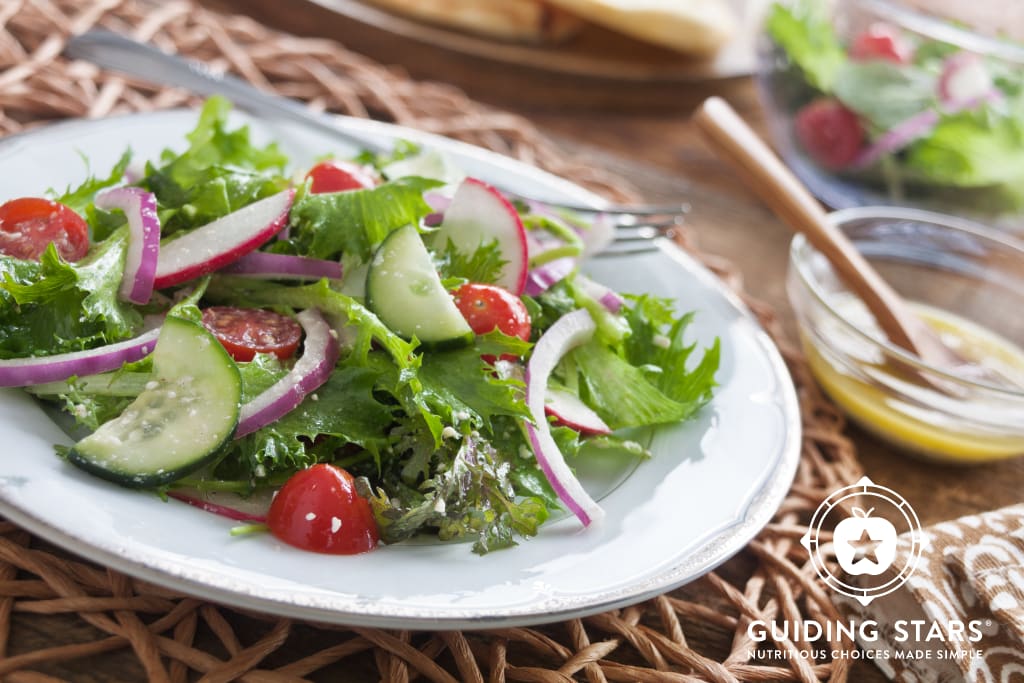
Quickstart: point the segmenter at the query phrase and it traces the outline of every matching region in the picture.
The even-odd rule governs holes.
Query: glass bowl
[[[821,200],[835,209],[886,203],[968,216],[1000,228],[1024,231],[1024,89],[1024,35],[1013,40],[967,29],[961,21],[943,20],[916,7],[938,7],[932,0],[795,0],[771,6],[759,44],[758,88],[775,146],[787,163]],[[1007,2],[1004,14],[1017,14],[1017,24],[1024,23],[1024,13]],[[968,9],[971,3],[946,3]]]
[[[943,461],[973,464],[1024,454],[1024,305],[1024,243],[1008,235],[965,220],[914,209],[865,207],[837,211],[830,217],[871,264],[954,349],[960,339],[969,338],[973,343],[959,349],[964,357],[996,371],[1016,387],[970,380],[931,366],[887,340],[861,302],[845,288],[826,259],[798,235],[791,244],[787,292],[796,314],[801,341],[813,375],[833,401],[863,427],[911,452]]]

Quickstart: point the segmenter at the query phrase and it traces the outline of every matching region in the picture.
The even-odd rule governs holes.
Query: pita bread
[[[718,50],[736,31],[736,18],[726,0],[548,0],[553,4],[587,20],[644,41],[689,54],[708,55]]]
[[[374,4],[417,19],[474,33],[510,41],[532,43],[548,43],[563,40],[574,34],[582,23],[578,18],[542,0],[369,0]]]

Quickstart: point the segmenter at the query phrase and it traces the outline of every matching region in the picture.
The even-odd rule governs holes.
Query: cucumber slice
[[[153,356],[154,380],[120,415],[77,443],[67,455],[70,462],[102,478],[133,488],[154,487],[174,481],[205,466],[232,436],[238,423],[241,394],[241,379],[237,366],[215,337],[200,324],[168,316],[161,330]]]
[[[415,337],[425,344],[434,346],[466,344],[474,338],[472,330],[456,306],[451,295],[444,289],[430,256],[416,228],[409,224],[391,233],[380,246],[371,261],[367,275],[366,297],[368,307],[395,333],[407,339]]]

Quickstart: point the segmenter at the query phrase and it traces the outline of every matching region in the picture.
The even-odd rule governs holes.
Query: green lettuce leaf
[[[271,424],[229,444],[217,470],[217,475],[238,479],[251,478],[256,481],[309,466],[323,460],[332,460],[334,449],[353,444],[375,455],[387,445],[387,431],[394,419],[391,408],[379,402],[373,394],[378,378],[373,369],[362,367],[342,367],[335,371],[326,383],[311,394],[296,408]],[[257,394],[273,383],[276,373],[267,373],[267,367],[242,369],[249,364],[240,364],[246,394]]]
[[[326,280],[314,284],[296,287],[237,277],[219,276],[212,281],[206,293],[212,299],[243,306],[260,307],[289,307],[295,309],[316,308],[336,322],[349,325],[358,332],[350,351],[350,358],[363,365],[369,364],[371,345],[376,344],[390,356],[394,372],[391,392],[401,403],[410,415],[421,415],[436,445],[440,444],[443,425],[441,419],[426,402],[423,387],[418,375],[423,356],[415,352],[416,346],[395,335],[368,309],[353,298],[332,290]]]
[[[831,92],[836,81],[839,70],[846,60],[846,54],[832,25],[826,9],[822,3],[801,0],[789,6],[779,2],[773,3],[766,21],[767,32],[793,63],[802,70],[811,85],[825,92]]]
[[[163,154],[159,165],[148,165],[140,185],[157,195],[163,235],[200,226],[243,207],[259,199],[272,195],[287,187],[289,181],[283,175],[287,159],[273,143],[260,148],[250,142],[249,129],[245,126],[232,130],[227,129],[230,102],[221,97],[211,97],[204,105],[196,127],[187,137],[190,146],[179,155],[168,149]]]
[[[409,224],[416,224],[433,209],[423,200],[423,192],[440,184],[436,181],[413,177],[388,182],[375,188],[334,193],[303,193],[295,202],[291,211],[292,244],[297,253],[325,259],[346,256],[346,263],[360,263],[368,261],[376,248],[390,232]]]
[[[50,355],[89,348],[130,338],[141,327],[142,316],[134,307],[121,301],[118,296],[127,241],[127,233],[121,232],[95,247],[85,259],[74,264],[63,261],[51,243],[38,262],[0,257],[0,357],[7,358]]]
[[[626,317],[631,333],[626,344],[625,357],[632,365],[655,371],[647,375],[655,386],[668,397],[695,410],[710,400],[712,391],[716,384],[714,377],[720,363],[720,340],[716,338],[711,347],[705,350],[701,359],[692,369],[688,369],[690,358],[696,348],[696,344],[686,344],[684,339],[687,327],[692,321],[694,314],[690,312],[676,319],[672,301],[647,295],[628,297],[630,305],[626,309]]]
[[[435,254],[435,264],[442,279],[448,289],[453,289],[459,283],[471,282],[478,283],[495,283],[501,274],[503,268],[507,261],[503,258],[497,239],[481,245],[470,255],[458,250],[449,239],[443,250]]]
[[[359,483],[361,493],[369,499],[384,540],[392,543],[407,539],[426,529],[435,530],[440,540],[475,539],[473,551],[480,554],[515,545],[517,536],[527,537],[535,535],[549,514],[548,506],[541,497],[517,497],[510,475],[514,467],[508,459],[489,446],[478,442],[472,436],[460,440],[457,453],[439,464],[435,475],[416,489],[406,488],[400,496],[389,496],[382,488],[374,489],[363,479]]]
[[[597,341],[592,341],[575,349],[571,355],[579,371],[580,382],[585,392],[581,394],[587,404],[613,429],[645,426],[676,422],[689,416],[694,412],[685,405],[671,399],[650,382],[641,369],[630,364],[615,352]]]
[[[478,338],[467,348],[425,354],[419,372],[419,377],[425,394],[424,399],[431,409],[447,423],[458,426],[462,421],[491,430],[493,417],[500,415],[527,419],[530,414],[525,404],[524,383],[519,379],[499,377],[492,364],[482,359],[482,355],[496,357],[506,354],[522,357],[531,346],[519,338],[506,336],[498,330]]]
[[[81,215],[86,214],[88,209],[91,205],[96,194],[105,189],[121,183],[124,178],[125,172],[132,158],[131,150],[126,150],[119,159],[106,177],[99,177],[91,175],[77,188],[68,187],[63,194],[56,198],[58,202],[66,205]]]
[[[837,68],[832,91],[847,107],[864,117],[880,130],[886,131],[936,104],[937,75],[931,71],[907,65],[898,65],[881,61],[859,62],[847,61]]]
[[[624,318],[629,330],[620,349],[609,345],[598,337],[576,349],[567,358],[573,369],[573,376],[566,378],[580,385],[580,396],[613,429],[649,426],[680,421],[691,416],[710,400],[715,383],[715,374],[719,366],[720,348],[718,339],[704,352],[700,361],[690,368],[690,359],[696,347],[684,341],[687,327],[692,320],[692,314],[676,317],[671,300],[646,295],[628,298]]]
[[[988,115],[985,111],[968,112],[945,118],[939,122],[928,137],[912,145],[907,154],[906,165],[934,182],[965,187],[1003,186],[1008,193],[1024,204],[1024,121],[1020,117]],[[1018,108],[1024,114],[1024,105]]]

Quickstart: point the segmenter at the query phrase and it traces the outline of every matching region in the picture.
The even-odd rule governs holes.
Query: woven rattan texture
[[[804,422],[803,454],[795,485],[772,523],[738,557],[694,584],[634,607],[542,628],[436,633],[326,627],[240,612],[175,594],[66,555],[0,519],[0,681],[21,682],[53,681],[53,670],[97,671],[82,678],[112,680],[118,676],[103,662],[132,653],[137,661],[127,679],[277,682],[302,680],[467,681],[788,681],[847,680],[850,659],[776,659],[768,666],[753,664],[749,655],[757,648],[773,647],[794,654],[808,643],[785,641],[756,644],[745,635],[749,619],[826,619],[837,615],[798,542],[811,511],[833,490],[861,476],[853,447],[842,435],[843,420],[816,390],[800,354],[783,340],[771,309],[747,296],[748,303],[780,345],[798,386]],[[448,85],[412,82],[400,72],[366,60],[331,41],[303,39],[271,31],[245,18],[222,16],[183,0],[151,4],[134,0],[1,0],[0,5],[0,132],[9,133],[65,117],[90,117],[179,106],[193,101],[186,93],[135,83],[59,57],[65,37],[99,24],[209,62],[267,88],[309,102],[312,107],[377,118],[456,137],[536,164],[619,199],[630,199],[621,182],[572,159],[522,118],[476,104]],[[730,263],[697,254],[739,292],[743,285]],[[852,642],[835,642],[828,649],[850,651]],[[695,252],[685,232],[679,242]],[[68,660],[87,662],[76,670]]]

